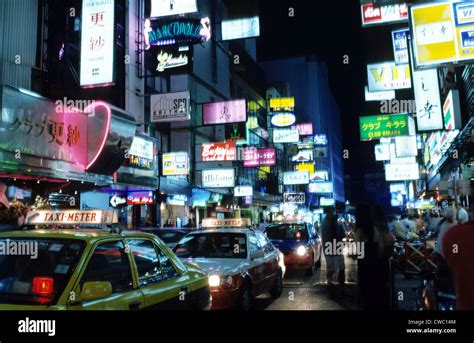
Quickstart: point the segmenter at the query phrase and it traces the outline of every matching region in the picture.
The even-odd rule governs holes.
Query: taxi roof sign
[[[250,227],[251,225],[251,220],[248,218],[240,218],[224,219],[210,218],[206,218],[202,220],[202,227],[205,228],[214,228],[235,227]]]
[[[105,210],[89,210],[85,211],[77,210],[39,210],[35,211],[31,211],[26,214],[25,225],[49,225],[60,224],[64,225],[77,224],[88,224],[92,225],[109,224],[114,224],[118,222],[115,211]]]

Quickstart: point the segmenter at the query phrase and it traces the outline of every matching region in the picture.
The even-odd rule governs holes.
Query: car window
[[[250,253],[252,253],[256,251],[261,250],[261,247],[255,234],[256,233],[251,232],[248,234],[249,244],[249,249]]]
[[[205,232],[197,234],[191,234],[183,238],[177,245],[174,250],[176,255],[181,258],[232,258],[245,259],[247,256],[247,242],[245,234],[241,233],[209,232]]]
[[[143,239],[128,240],[129,247],[133,256],[137,269],[140,287],[145,287],[163,280],[164,276],[156,250],[153,242]]]
[[[263,247],[263,252],[264,250],[265,255],[272,253],[274,251],[274,247],[272,243],[269,241],[265,235],[259,232],[257,232],[256,234],[260,246]]]
[[[171,261],[167,255],[160,248],[155,245],[156,250],[158,254],[159,260],[163,273],[164,279],[171,279],[176,277],[179,275],[176,269]]]
[[[302,224],[278,224],[274,225],[268,227],[265,232],[267,236],[270,240],[308,240],[308,232],[306,226]]]
[[[110,282],[112,286],[112,294],[122,293],[133,289],[132,277],[129,260],[122,241],[115,241],[113,242],[109,242],[98,245],[90,259],[81,281],[81,289],[85,282],[92,282],[96,281],[101,282]]]

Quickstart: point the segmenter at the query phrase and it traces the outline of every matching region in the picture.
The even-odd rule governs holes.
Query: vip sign
[[[369,4],[361,5],[362,23],[363,26],[367,26],[381,24],[408,21],[408,7],[406,3],[396,4],[392,4],[379,6],[375,6],[371,3]]]
[[[396,181],[415,180],[419,180],[419,167],[417,163],[412,164],[385,164],[385,175],[386,181]]]
[[[418,131],[430,131],[443,129],[443,120],[437,70],[435,69],[428,69],[430,70],[415,71],[413,76],[414,90],[416,105],[416,109],[417,113],[416,117],[417,121]]]
[[[114,32],[115,20],[114,16],[115,10],[115,0],[104,0],[100,1],[94,0],[83,0],[82,5],[81,46],[80,77],[80,87],[92,87],[107,86],[112,84],[114,80],[114,59],[115,43]]]
[[[371,64],[367,65],[368,83],[369,91],[372,92],[382,91],[411,88],[411,76],[409,64],[405,64],[397,65],[393,62],[387,62],[385,63]]]
[[[253,196],[253,187],[251,186],[236,186],[234,189],[234,196],[237,197],[244,197]]]
[[[162,122],[185,121],[190,119],[190,94],[188,90],[184,92],[180,92],[163,94],[150,95],[150,101],[151,117],[150,121],[153,123]]]
[[[214,170],[202,170],[202,187],[207,188],[228,188],[235,187],[235,169],[216,169]]]
[[[223,143],[206,143],[202,145],[202,161],[206,162],[221,161],[236,161],[236,147],[234,142],[225,142]]]
[[[309,172],[307,171],[295,171],[291,172],[284,172],[283,177],[283,181],[284,185],[291,185],[308,184],[309,182]]]

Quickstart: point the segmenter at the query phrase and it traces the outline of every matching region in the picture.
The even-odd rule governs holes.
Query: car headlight
[[[299,246],[296,251],[297,255],[299,256],[303,256],[307,254],[307,250],[305,246]]]
[[[220,279],[219,275],[210,275],[209,278],[209,286],[212,287],[218,287],[220,284]]]

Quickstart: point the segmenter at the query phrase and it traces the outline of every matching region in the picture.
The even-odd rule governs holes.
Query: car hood
[[[200,258],[182,258],[181,261],[195,264],[202,268],[206,272],[210,275],[215,274],[222,276],[231,275],[237,274],[249,268],[249,264],[247,260],[243,259],[219,258],[214,259]]]

